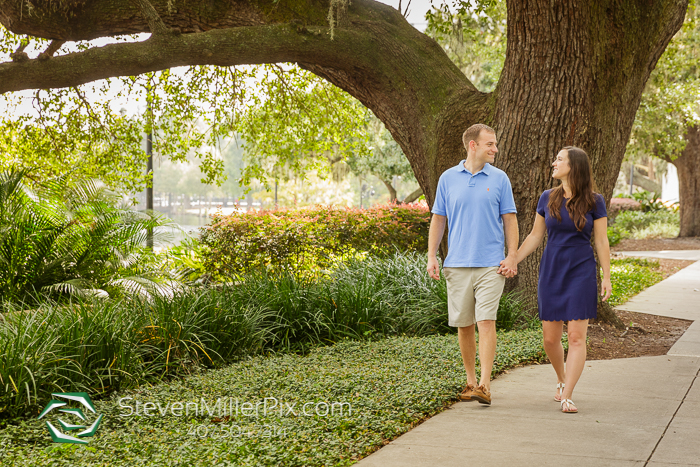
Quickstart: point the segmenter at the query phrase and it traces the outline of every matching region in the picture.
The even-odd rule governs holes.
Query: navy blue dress
[[[604,197],[595,193],[596,207],[586,214],[586,223],[581,232],[577,230],[565,206],[566,199],[561,200],[561,223],[551,216],[547,207],[551,190],[547,190],[540,197],[537,207],[537,213],[544,217],[548,236],[548,240],[540,264],[538,288],[538,297],[539,319],[545,321],[562,321],[592,319],[597,317],[597,269],[592,247],[590,243],[594,220],[607,216]]]

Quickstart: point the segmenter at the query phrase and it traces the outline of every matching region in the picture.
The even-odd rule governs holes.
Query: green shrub
[[[623,239],[629,237],[629,232],[622,228],[617,225],[613,225],[608,227],[607,232],[608,240],[610,246],[614,246],[618,244]]]
[[[619,214],[612,226],[621,233],[628,232],[630,237],[635,238],[662,237],[670,237],[678,235],[680,224],[679,213],[667,210],[662,210],[658,211],[645,212],[637,211],[626,211]]]
[[[497,315],[496,326],[498,330],[510,331],[518,328],[539,327],[539,321],[531,319],[537,316],[536,310],[530,310],[522,296],[518,291],[511,291],[502,295],[500,299]]]
[[[0,325],[0,413],[14,415],[36,410],[38,401],[46,400],[52,392],[68,392],[83,391],[97,395],[160,380],[164,376],[187,374],[261,352],[266,342],[275,342],[268,334],[273,330],[262,326],[263,321],[274,322],[264,311],[233,300],[230,294],[215,290],[181,291],[168,298],[156,295],[147,300],[138,298],[125,302],[98,300],[63,305],[47,302],[37,309],[28,311],[5,304],[3,317]]]
[[[635,239],[658,238],[668,238],[677,237],[680,232],[680,227],[681,226],[663,222],[656,222],[642,229],[635,230],[631,233],[631,237]]]
[[[430,215],[426,204],[404,205],[389,204],[364,210],[321,206],[306,209],[251,212],[217,217],[201,233],[202,253],[206,270],[213,274],[240,278],[250,271],[260,269],[298,273],[310,273],[331,267],[338,260],[345,260],[366,253],[382,257],[390,256],[397,251],[426,252]]]
[[[649,212],[664,211],[669,209],[662,203],[660,198],[660,194],[656,193],[651,193],[645,190],[638,192],[632,194],[633,198],[640,203],[641,209],[644,212]]]

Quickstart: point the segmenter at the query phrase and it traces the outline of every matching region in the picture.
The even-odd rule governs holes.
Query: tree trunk
[[[381,119],[407,157],[430,206],[433,202],[439,176],[467,156],[460,137],[465,128],[480,121],[496,128],[500,151],[494,164],[508,173],[514,190],[522,241],[532,228],[537,200],[544,190],[553,187],[550,164],[558,150],[567,145],[578,145],[589,153],[599,193],[610,199],[644,86],[661,53],[683,21],[688,0],[604,0],[593,2],[586,0],[507,0],[507,53],[502,74],[494,93],[480,93],[450,60],[438,44],[411,26],[396,9],[370,0],[354,0],[338,20],[332,40],[327,22],[329,0],[299,0],[218,2],[218,11],[205,1],[173,1],[175,14],[166,0],[152,0],[166,27],[196,34],[153,34],[149,40],[139,43],[114,44],[44,60],[0,64],[0,93],[16,90],[70,86],[113,76],[140,74],[176,66],[202,64],[225,66],[292,61],[337,85],[361,101]],[[0,21],[11,31],[64,40],[88,39],[104,35],[149,31],[147,21],[139,19],[130,0],[115,0],[82,3],[66,14],[36,11],[31,16],[19,9],[25,2],[0,0]],[[521,264],[514,284],[534,296],[542,247]]]
[[[648,76],[665,47],[682,23],[685,7],[677,3],[652,2],[643,6],[638,2],[552,2],[540,0],[525,2],[508,1],[508,38],[506,59],[503,72],[494,95],[494,124],[500,144],[500,155],[496,159],[496,165],[505,170],[511,178],[518,211],[521,241],[528,235],[533,225],[537,200],[543,191],[554,186],[550,164],[557,152],[566,145],[580,146],[589,154],[598,191],[610,200],[624,154],[634,117]],[[518,288],[531,292],[536,290],[542,246],[521,264],[515,280]]]
[[[390,198],[389,202],[392,203],[396,203],[397,201],[397,193],[395,189],[389,181],[380,178],[380,179],[387,189],[389,193]]]
[[[685,136],[687,143],[685,148],[679,157],[673,160],[669,160],[677,169],[679,180],[680,218],[680,237],[689,237],[700,236],[700,130],[697,125],[688,128]]]

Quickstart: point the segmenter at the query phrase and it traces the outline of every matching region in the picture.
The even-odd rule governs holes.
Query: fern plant
[[[165,292],[175,284],[176,275],[162,269],[146,244],[149,230],[154,232],[154,241],[165,240],[162,226],[175,227],[170,221],[155,213],[134,211],[120,204],[120,197],[97,180],[86,180],[70,186],[62,177],[31,186],[24,171],[14,170],[0,173],[0,300],[14,302],[35,301],[37,294],[46,293],[58,297],[67,295],[112,297],[143,295]]]

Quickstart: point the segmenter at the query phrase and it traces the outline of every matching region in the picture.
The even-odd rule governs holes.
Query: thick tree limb
[[[419,198],[423,193],[423,189],[419,188],[414,191],[405,197],[402,202],[405,203],[409,203],[413,202]]]
[[[160,16],[149,0],[131,0],[132,3],[137,6],[148,23],[150,32],[155,35],[162,35],[170,33],[171,29],[164,24]]]
[[[361,101],[383,121],[408,158],[421,186],[426,187],[440,174],[435,175],[433,165],[438,159],[438,148],[433,142],[438,136],[435,126],[445,122],[434,116],[445,109],[458,112],[457,125],[462,128],[475,102],[483,102],[485,95],[479,92],[449,59],[436,42],[413,28],[394,8],[367,0],[352,3],[349,12],[348,25],[336,30],[335,39],[331,41],[325,14],[319,18],[312,16],[320,10],[318,5],[306,12],[310,23],[295,22],[217,29],[197,34],[167,35],[153,35],[145,42],[115,44],[54,58],[48,62],[0,63],[0,93],[33,88],[53,88],[73,86],[109,77],[135,75],[179,66],[196,65],[228,66],[283,62],[295,62],[343,89]],[[430,93],[425,93],[425,82],[430,82]]]

